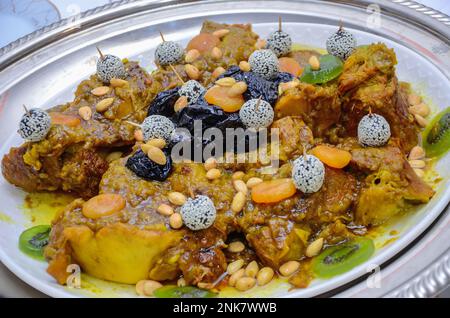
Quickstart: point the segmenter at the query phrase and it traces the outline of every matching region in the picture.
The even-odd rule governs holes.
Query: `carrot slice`
[[[231,97],[227,94],[231,87],[221,86],[214,86],[208,90],[205,96],[206,101],[211,104],[222,108],[226,112],[236,112],[241,108],[245,101],[242,95],[234,96]]]
[[[82,211],[84,216],[89,218],[96,219],[104,216],[108,216],[120,211],[125,207],[126,203],[125,199],[121,195],[117,194],[101,194],[92,198],[83,204]]]
[[[81,121],[79,117],[73,115],[69,115],[57,112],[51,112],[49,113],[50,115],[52,124],[57,125],[65,125],[71,127],[75,127],[81,124]]]
[[[253,187],[251,195],[254,202],[259,203],[274,203],[279,202],[292,196],[296,193],[296,189],[292,179],[288,178],[282,178],[284,179],[279,179],[267,181],[260,183]]]
[[[288,57],[281,57],[283,58],[279,58],[279,67],[281,72],[286,72],[291,74],[296,77],[300,76],[303,70],[302,69],[300,65],[295,59]]]
[[[350,152],[337,148],[324,145],[319,145],[312,149],[311,153],[321,160],[322,162],[331,167],[341,169],[348,165],[351,160],[352,156],[351,156]]]

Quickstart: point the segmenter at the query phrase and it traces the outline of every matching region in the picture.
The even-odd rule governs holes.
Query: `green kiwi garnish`
[[[372,240],[365,238],[354,238],[354,239],[338,245],[327,248],[313,260],[313,271],[318,277],[329,278],[344,273],[361,264],[371,257],[375,250]]]
[[[448,108],[436,115],[431,122],[427,128],[424,132],[424,147],[426,151],[427,156],[432,157],[436,157],[441,155],[447,152],[450,148],[450,106]]]
[[[44,260],[43,251],[44,247],[48,244],[49,240],[49,235],[52,228],[48,225],[40,225],[33,227],[26,230],[20,235],[19,240],[19,246],[20,250],[29,256],[36,259],[40,260]]]
[[[179,287],[171,285],[167,285],[162,287],[155,290],[153,295],[158,298],[212,298],[217,296],[217,294],[212,292],[208,290],[196,288],[191,286]]]

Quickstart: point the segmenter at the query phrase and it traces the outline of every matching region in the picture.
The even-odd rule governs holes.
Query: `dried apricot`
[[[319,145],[312,149],[311,153],[318,158],[324,163],[329,166],[335,168],[343,168],[348,165],[352,157],[350,152],[337,148],[324,145]]]
[[[283,200],[288,198],[292,196],[296,193],[296,189],[292,179],[288,178],[282,178],[284,179],[279,179],[267,181],[260,183],[253,187],[251,195],[254,202],[259,203],[275,203]]]
[[[125,207],[126,203],[125,199],[121,195],[117,194],[101,194],[92,198],[83,204],[82,211],[84,216],[92,219],[96,219],[104,216],[108,216],[120,211]]]
[[[211,104],[222,108],[226,112],[235,112],[239,110],[245,101],[242,95],[233,96],[229,96],[229,91],[232,87],[222,86],[214,86],[208,90],[205,96],[206,101]]]
[[[188,51],[195,49],[202,53],[210,51],[219,44],[220,40],[218,37],[212,34],[208,33],[200,33],[200,34],[192,38],[190,42],[188,43],[187,48]]]
[[[286,72],[291,74],[296,77],[300,76],[302,72],[302,69],[300,65],[295,59],[288,57],[281,57],[283,58],[279,58],[279,64],[280,72]]]

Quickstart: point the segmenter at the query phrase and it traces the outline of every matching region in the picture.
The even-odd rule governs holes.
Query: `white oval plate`
[[[71,100],[76,84],[95,71],[96,44],[105,52],[136,60],[149,70],[153,69],[153,50],[159,42],[159,30],[163,31],[166,38],[185,43],[198,32],[204,19],[230,23],[253,23],[255,32],[264,37],[277,28],[277,15],[283,16],[284,29],[293,36],[294,41],[314,47],[324,47],[325,40],[337,27],[341,18],[348,30],[355,34],[359,44],[383,42],[395,50],[399,62],[397,72],[399,79],[411,82],[414,88],[423,94],[435,112],[446,107],[450,101],[449,66],[449,46],[440,37],[397,18],[381,14],[380,26],[370,24],[371,14],[360,8],[329,3],[282,1],[224,1],[217,3],[206,2],[161,8],[148,1],[144,1],[92,12],[79,20],[56,26],[48,32],[38,34],[24,43],[18,43],[0,51],[0,67],[5,67],[0,73],[0,155],[5,154],[11,146],[17,146],[22,142],[15,132],[22,112],[22,104],[45,108]],[[289,291],[289,284],[276,282],[265,288],[255,288],[248,292],[236,294],[226,290],[220,296],[268,297],[311,297],[333,290],[355,280],[373,269],[373,265],[381,265],[401,251],[430,226],[448,204],[450,196],[449,154],[437,162],[436,169],[443,179],[436,188],[437,192],[429,204],[423,206],[390,224],[376,241],[376,245],[380,247],[370,261],[344,274],[328,280],[314,280],[308,288]],[[83,276],[84,289],[71,289],[59,285],[45,272],[46,264],[31,259],[20,252],[16,243],[21,232],[30,225],[30,220],[20,209],[25,194],[0,178],[0,259],[10,270],[27,283],[50,296],[60,297],[89,296],[128,297],[135,296],[133,287],[101,281]],[[386,241],[392,239],[388,232],[395,229],[400,233],[390,244],[383,246]],[[19,58],[24,53],[29,55],[25,58]]]

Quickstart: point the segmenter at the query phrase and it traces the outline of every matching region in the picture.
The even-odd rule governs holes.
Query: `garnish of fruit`
[[[259,75],[267,80],[271,80],[275,78],[279,71],[279,64],[277,56],[271,50],[267,49],[260,49],[262,50],[257,50],[253,52],[250,56],[248,61],[250,65],[251,71]]]
[[[338,31],[333,34],[328,38],[326,42],[326,46],[328,53],[335,56],[341,58],[339,59],[345,60],[349,57],[356,47],[357,43],[356,39],[353,34],[345,30],[341,24]]]
[[[247,128],[251,128],[256,129],[265,128],[269,127],[272,123],[274,118],[274,112],[272,106],[267,102],[260,98],[258,99],[252,99],[244,103],[239,112],[240,119]]]
[[[325,168],[323,164],[316,156],[312,155],[304,154],[296,159],[293,163],[292,174],[292,178],[294,182],[296,188],[304,193],[312,193],[316,192],[320,190],[323,184],[325,176]]]
[[[167,285],[160,288],[156,289],[153,293],[155,297],[160,298],[212,298],[217,296],[217,294],[207,290],[189,286],[180,287],[172,285]]]
[[[376,147],[385,145],[388,141],[391,135],[390,126],[389,124],[383,116],[376,114],[369,113],[362,118],[359,123],[357,132],[358,138],[359,143],[364,146],[369,146]]]
[[[179,43],[171,41],[165,41],[164,37],[162,33],[160,33],[162,41],[157,47],[155,51],[155,62],[162,66],[167,66],[172,64],[176,64],[183,59],[184,51],[183,47]]]
[[[24,105],[25,113],[22,117],[19,124],[19,128],[18,132],[22,138],[28,141],[32,142],[36,142],[40,141],[44,139],[48,133],[51,127],[51,118],[49,114],[45,111],[40,109],[33,109],[27,110]]]
[[[334,246],[326,248],[320,255],[314,258],[312,265],[313,271],[318,277],[325,278],[329,278],[346,272],[368,260],[373,254],[375,250],[373,242],[369,238],[358,237],[344,243]]]
[[[296,193],[296,189],[294,184],[290,178],[282,178],[268,181],[264,181],[252,187],[251,194],[252,200],[257,203],[274,203],[279,202],[292,196]]]
[[[286,72],[294,76],[295,77],[297,77],[301,75],[303,70],[302,69],[300,65],[294,58],[288,57],[283,57],[279,58],[279,64],[280,72]]]
[[[321,162],[325,163],[329,167],[341,169],[348,165],[352,157],[350,152],[338,148],[325,145],[318,145],[311,150],[311,154],[319,158]]]
[[[343,65],[342,61],[338,58],[332,55],[321,55],[318,60],[320,65],[318,69],[313,69],[313,65],[308,64],[303,71],[302,76],[300,77],[300,81],[312,84],[320,84],[328,82],[338,77],[342,73],[343,69]]]
[[[205,96],[205,100],[210,104],[215,105],[221,108],[226,112],[232,113],[237,111],[241,108],[245,101],[242,94],[231,96],[230,95],[231,86],[224,86],[216,85],[207,90]]]
[[[429,125],[424,132],[424,147],[428,156],[430,157],[443,155],[445,153],[450,149],[450,107],[449,107],[443,111],[435,116]]]
[[[273,51],[277,57],[279,57],[285,55],[291,51],[292,41],[292,40],[289,34],[283,31],[282,32],[282,28],[281,17],[279,17],[279,26],[278,30],[270,34],[268,38],[267,39],[267,48]]]
[[[104,55],[97,47],[100,57],[97,63],[97,76],[105,83],[109,83],[112,78],[117,78],[122,79],[126,77],[127,75],[124,64],[120,58],[116,56],[108,54]]]
[[[172,167],[172,160],[170,154],[170,149],[167,147],[162,150],[166,158],[166,162],[163,166],[157,163],[149,158],[148,154],[141,150],[136,151],[134,154],[127,159],[126,166],[128,169],[132,171],[139,177],[149,181],[153,180],[158,181],[165,181],[170,174]]]
[[[52,228],[48,225],[38,225],[23,231],[19,238],[19,247],[22,252],[36,259],[44,260],[43,251],[44,247],[48,244],[49,240],[49,235]]]
[[[216,217],[216,209],[212,200],[208,196],[202,195],[197,195],[194,199],[190,198],[186,201],[181,208],[180,213],[182,217],[184,223],[190,230],[196,231],[209,228],[213,224]]]

